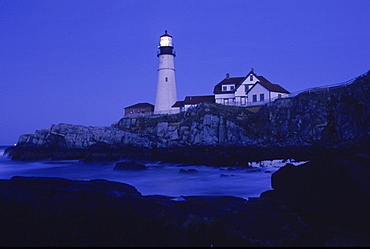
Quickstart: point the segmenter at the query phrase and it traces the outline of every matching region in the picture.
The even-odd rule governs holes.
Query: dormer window
[[[227,86],[223,86],[222,89],[222,91],[227,91]]]
[[[230,90],[233,91],[235,88],[235,86],[230,86]]]

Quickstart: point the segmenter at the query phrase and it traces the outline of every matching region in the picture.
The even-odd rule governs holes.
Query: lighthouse
[[[175,77],[174,59],[175,55],[174,48],[172,40],[172,36],[168,34],[166,29],[164,36],[163,34],[160,38],[159,50],[157,55],[159,59],[158,76],[156,98],[155,105],[154,114],[167,114],[171,113],[171,108],[177,100],[176,84]]]

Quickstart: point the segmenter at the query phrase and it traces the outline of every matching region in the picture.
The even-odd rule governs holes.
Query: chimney
[[[229,73],[226,73],[226,79],[229,79],[230,77]]]
[[[254,68],[251,68],[251,72],[254,73]]]

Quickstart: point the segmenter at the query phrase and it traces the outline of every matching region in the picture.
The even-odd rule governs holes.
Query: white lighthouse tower
[[[177,101],[177,97],[175,77],[174,59],[175,55],[172,39],[172,36],[169,35],[166,30],[164,35],[160,36],[160,43],[159,50],[157,55],[159,59],[158,78],[157,86],[156,99],[154,113],[157,114],[170,114],[172,105]]]

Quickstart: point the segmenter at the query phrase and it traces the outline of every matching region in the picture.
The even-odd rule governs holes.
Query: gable
[[[259,82],[258,82],[252,86],[247,93],[248,95],[256,93],[266,93],[270,92],[266,87]]]
[[[245,76],[243,80],[242,80],[240,85],[243,84],[254,84],[258,81],[259,81],[258,77],[255,73],[251,71],[252,72],[248,73],[246,77]]]
[[[258,83],[260,84],[270,92],[274,92],[290,94],[291,93],[279,85],[278,84],[274,84],[272,83],[262,76],[257,76],[252,70],[245,78],[237,88],[236,93],[236,95],[240,96],[246,94]],[[246,86],[249,86],[247,91]]]
[[[259,81],[258,77],[255,73],[251,71],[246,77],[244,77],[242,81],[237,85],[235,93],[236,96],[243,96]]]

